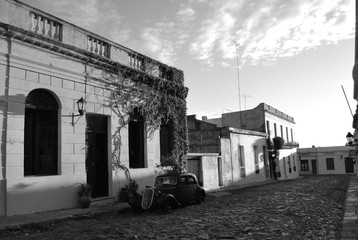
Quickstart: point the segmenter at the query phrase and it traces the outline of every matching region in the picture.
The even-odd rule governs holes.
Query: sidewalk
[[[4,217],[0,217],[0,230],[11,227],[15,227],[29,224],[33,224],[47,222],[69,219],[79,217],[92,216],[90,215],[109,212],[122,210],[130,207],[128,203],[109,203],[105,205],[91,205],[90,208],[84,209],[79,208],[45,212],[29,214]]]
[[[358,238],[358,176],[351,176],[350,178],[350,182],[348,187],[345,207],[345,211],[343,219],[342,228],[341,232],[340,237],[341,240],[357,240]]]

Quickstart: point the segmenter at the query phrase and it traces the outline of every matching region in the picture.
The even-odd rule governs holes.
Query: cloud
[[[236,57],[235,44],[239,43],[239,49],[241,64],[273,63],[278,57],[288,57],[293,56],[305,50],[328,44],[334,44],[341,40],[353,38],[354,34],[355,10],[353,0],[333,0],[329,1],[319,0],[286,1],[280,0],[259,0],[245,1],[227,0],[223,5],[221,1],[214,1],[210,3],[211,8],[206,20],[202,21],[198,36],[194,38],[190,48],[191,54],[197,59],[211,65],[223,62],[227,64]]]
[[[239,44],[239,50],[241,65],[246,64],[274,63],[279,57],[291,57],[305,50],[328,44],[334,44],[345,39],[350,39],[354,37],[355,10],[354,0],[240,0],[202,0],[170,1],[162,7],[168,9],[161,15],[147,15],[143,19],[130,12],[123,12],[123,5],[114,0],[101,1],[97,0],[78,0],[74,1],[66,0],[57,1],[35,0],[22,0],[26,2],[37,2],[41,8],[65,20],[133,49],[140,49],[150,56],[171,65],[175,63],[182,53],[187,52],[195,59],[204,63],[210,67],[217,65],[228,66],[235,64],[236,52],[235,44]]]
[[[143,29],[141,35],[145,45],[146,50],[150,52],[155,55],[157,59],[167,64],[171,64],[176,61],[175,45],[174,41],[171,37],[171,33],[174,23],[170,22],[158,22],[155,27],[147,28]]]
[[[80,26],[87,29],[91,28],[91,26],[95,24],[101,20],[100,13],[97,0],[78,0],[74,1],[68,0],[64,0],[60,1],[55,1],[51,2],[51,7],[55,13],[65,20],[71,23],[75,23]]]
[[[126,26],[122,26],[119,28],[115,28],[110,31],[109,38],[113,41],[117,43],[122,45],[126,45],[126,44],[131,38],[132,30]]]
[[[195,18],[195,11],[191,8],[186,5],[182,5],[172,21],[166,20],[155,23],[153,27],[148,27],[143,29],[141,35],[145,45],[146,50],[150,52],[152,56],[155,55],[155,58],[169,65],[173,65],[178,58],[178,53],[183,46],[188,41],[189,37],[188,29]]]
[[[113,39],[127,39],[130,31],[121,26],[121,31],[117,30],[118,28],[114,28],[111,26],[120,26],[124,17],[118,12],[118,4],[114,1],[106,0],[108,1],[92,0],[78,0],[74,1],[68,0],[55,1],[39,0],[24,0],[30,3],[32,2],[37,4],[41,9],[61,18],[62,19],[97,34]],[[118,38],[113,34],[119,34]],[[109,32],[108,29],[112,29]]]

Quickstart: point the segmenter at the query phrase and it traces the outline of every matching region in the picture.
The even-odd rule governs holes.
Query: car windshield
[[[177,178],[175,177],[158,177],[156,180],[155,185],[163,185],[167,184],[170,185],[176,185],[177,183]]]

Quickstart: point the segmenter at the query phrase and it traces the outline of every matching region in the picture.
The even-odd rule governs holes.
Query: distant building
[[[268,167],[268,161],[266,147],[266,134],[247,130],[238,129],[230,127],[221,127],[196,119],[195,115],[191,115],[187,117],[188,127],[189,148],[188,161],[188,170],[198,175],[199,180],[202,182],[204,187],[209,190],[236,184],[245,184],[253,182],[259,182],[264,180],[270,178]]]
[[[336,146],[332,147],[322,147],[302,148],[298,148],[297,154],[299,161],[299,175],[324,174],[357,174],[357,169],[356,158],[351,156],[356,156],[355,150],[356,146]]]
[[[234,127],[240,129],[245,129],[265,133],[270,136],[271,139],[275,137],[281,137],[286,143],[295,145],[295,125],[294,118],[264,103],[260,103],[258,106],[252,109],[241,111],[225,113],[224,112],[220,118],[215,118],[209,119],[204,117],[203,121],[217,125],[219,127],[223,127],[227,126]]]
[[[264,132],[265,129],[256,127],[256,131],[245,129],[239,129],[235,123],[234,119],[240,115],[231,115],[230,121],[224,123],[235,125],[235,127],[222,124],[222,119],[208,119],[200,120],[194,115],[187,116],[189,145],[188,164],[188,170],[197,174],[202,182],[205,188],[213,189],[238,184],[245,184],[264,181],[273,178],[273,172],[276,171],[279,179],[286,179],[298,177],[296,153],[296,148],[291,146],[280,149],[278,158],[274,160],[278,163],[276,169],[273,169],[273,164],[270,159],[267,145],[268,135]],[[261,121],[254,121],[258,123]]]
[[[276,164],[276,169],[272,169],[274,165],[269,158],[270,175],[273,176],[275,171],[279,177],[287,178],[296,177],[296,165],[297,161],[296,154],[296,149],[298,144],[295,138],[295,125],[294,118],[264,103],[260,103],[257,107],[248,110],[235,112],[225,113],[219,118],[208,119],[207,117],[203,117],[203,121],[208,123],[215,124],[219,127],[232,127],[265,133],[268,139],[272,139],[275,137],[281,137],[284,141],[284,147],[279,152],[279,159]]]

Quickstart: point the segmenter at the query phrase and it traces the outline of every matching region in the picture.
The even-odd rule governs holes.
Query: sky
[[[125,46],[143,54],[184,71],[185,85],[190,89],[187,101],[188,114],[197,114],[197,116],[219,117],[223,113],[254,108],[263,102],[293,117],[296,123],[294,140],[302,147],[321,146],[341,146],[346,144],[346,133],[353,132],[351,111],[355,112],[357,103],[353,98],[353,87],[352,70],[354,62],[355,28],[355,0],[186,0],[63,0],[59,1],[37,0],[20,0],[23,2]],[[344,92],[347,96],[347,103]]]

